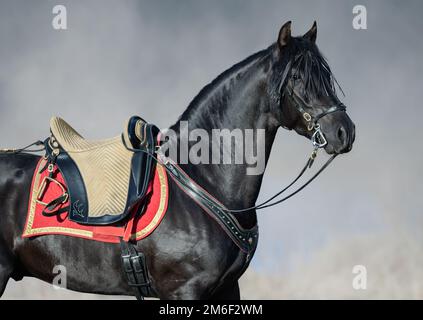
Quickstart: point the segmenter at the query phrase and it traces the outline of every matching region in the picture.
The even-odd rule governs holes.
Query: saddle
[[[47,163],[41,171],[47,170],[51,173],[42,183],[38,194],[41,197],[48,183],[57,183],[54,178],[53,168],[56,164],[65,180],[67,188],[62,188],[64,194],[45,205],[45,215],[54,215],[59,212],[55,209],[67,201],[70,206],[59,210],[69,212],[68,219],[81,224],[98,225],[105,225],[117,223],[127,217],[143,201],[148,193],[148,187],[155,169],[155,163],[152,155],[155,151],[159,129],[154,125],[148,123],[138,116],[133,116],[127,122],[121,135],[104,140],[94,141],[85,139],[65,121],[58,117],[53,117],[50,122],[51,136],[44,141]]]

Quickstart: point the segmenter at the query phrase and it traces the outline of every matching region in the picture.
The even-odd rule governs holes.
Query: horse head
[[[328,154],[336,154],[350,152],[355,138],[355,125],[347,114],[346,109],[337,96],[337,88],[342,92],[326,60],[322,55],[316,45],[317,28],[316,21],[307,33],[299,37],[291,37],[291,22],[289,21],[281,27],[278,37],[275,61],[277,80],[276,93],[281,111],[281,125],[288,129],[293,129],[299,134],[311,139],[316,148],[323,146]]]

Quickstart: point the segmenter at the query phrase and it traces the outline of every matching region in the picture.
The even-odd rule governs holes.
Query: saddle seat
[[[91,151],[94,149],[103,149],[109,145],[114,144],[118,144],[121,140],[121,136],[116,136],[111,138],[100,140],[87,140],[72,127],[64,120],[59,117],[53,117],[50,121],[50,128],[53,135],[56,140],[60,145],[63,149],[69,152],[86,152]],[[122,133],[128,135],[128,132],[126,130]]]
[[[148,185],[151,179],[154,166],[153,159],[149,154],[154,153],[158,128],[139,117],[133,116],[128,121],[121,135],[112,138],[101,140],[87,140],[64,120],[58,117],[53,117],[50,122],[51,137],[45,143],[49,163],[56,164],[64,177],[70,202],[68,219],[82,224],[101,225],[116,223],[126,217],[131,211],[146,195]]]

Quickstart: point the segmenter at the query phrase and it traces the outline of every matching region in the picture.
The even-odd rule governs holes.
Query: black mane
[[[337,97],[336,87],[344,94],[333,74],[326,60],[315,44],[301,37],[292,37],[290,43],[284,50],[282,57],[275,54],[275,50],[279,50],[277,43],[274,43],[267,48],[253,54],[229,68],[200,90],[200,91],[193,99],[174,125],[170,128],[175,129],[179,121],[188,119],[193,120],[192,115],[201,108],[204,107],[203,103],[209,96],[213,96],[215,105],[214,113],[218,109],[222,111],[227,96],[227,92],[231,90],[231,86],[237,81],[230,81],[236,78],[245,71],[248,71],[250,66],[254,64],[267,61],[272,70],[270,78],[269,94],[279,103],[282,88],[286,82],[287,76],[291,74],[293,68],[304,83],[302,96],[310,100],[323,96]],[[211,110],[206,106],[204,113],[200,118],[204,118],[211,119],[210,114]]]
[[[295,74],[304,82],[304,92],[301,93],[307,98],[316,98],[322,96],[337,96],[336,87],[344,94],[343,90],[338,83],[331,70],[325,57],[321,54],[316,45],[309,41],[302,38],[293,38],[292,44],[288,51],[288,60],[291,61],[291,67],[296,70]]]

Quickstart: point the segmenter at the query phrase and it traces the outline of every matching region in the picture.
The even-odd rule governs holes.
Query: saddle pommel
[[[126,127],[124,131],[123,138],[125,141],[126,145],[138,149],[140,148],[154,151],[153,146],[156,143],[155,138],[160,130],[155,126],[147,123],[145,120],[138,116],[132,116],[128,121]],[[151,139],[154,138],[154,140]]]

